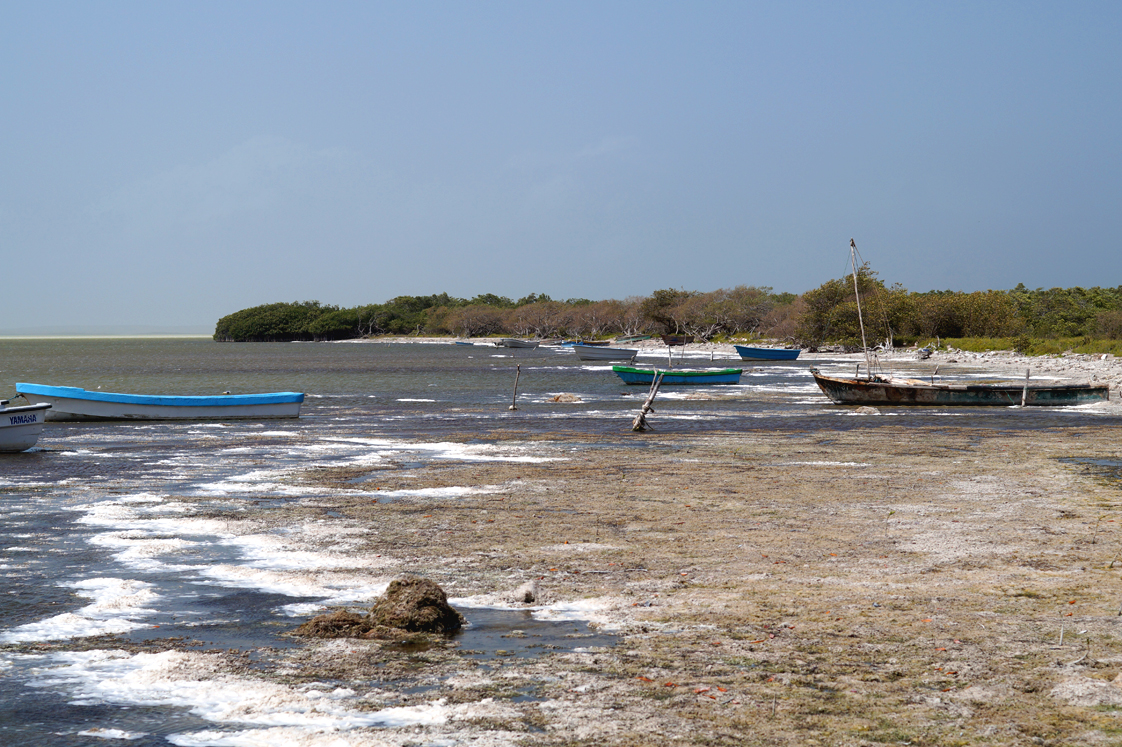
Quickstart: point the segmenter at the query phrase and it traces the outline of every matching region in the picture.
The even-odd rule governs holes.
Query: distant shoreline
[[[1007,371],[1010,376],[1022,377],[1027,369],[1032,375],[1071,381],[1105,383],[1122,393],[1122,358],[1107,354],[1078,354],[1030,356],[1009,350],[1000,350],[978,353],[952,349],[935,351],[928,359],[920,359],[915,349],[901,348],[888,352],[880,352],[876,356],[882,364],[923,364],[935,369],[942,366],[946,370],[955,366]],[[408,343],[450,344],[456,340],[473,342],[482,346],[502,338],[406,337],[387,336],[336,341],[331,344]],[[727,358],[739,357],[731,343],[692,343],[684,347],[675,347],[675,358],[692,353],[717,353]],[[863,353],[857,352],[845,353],[821,352],[807,355],[799,361],[808,363],[812,360],[839,361],[864,361]],[[659,339],[653,339],[623,344],[623,346],[647,351],[667,348]]]
[[[1007,350],[1000,350],[978,353],[953,350],[937,350],[923,362],[934,369],[957,366],[1003,370],[1020,377],[1027,369],[1033,375],[1072,381],[1085,381],[1105,383],[1122,393],[1122,357],[1106,354],[1075,354],[1030,356]],[[213,340],[213,334],[168,334],[108,334],[0,335],[0,341],[146,339]],[[484,347],[502,338],[466,338],[451,336],[434,337],[388,336],[326,341],[295,341],[301,344],[450,344],[467,341]],[[738,358],[732,343],[692,343],[688,346],[675,348],[675,356],[703,353],[717,353],[728,358]],[[878,360],[888,365],[919,361],[915,350],[905,348],[877,354]],[[811,362],[811,358],[830,361],[846,360],[863,361],[862,353],[822,352],[808,355],[801,362]],[[624,344],[648,352],[655,349],[665,350],[665,346],[658,338]],[[278,343],[240,343],[245,344],[295,344],[291,342]]]

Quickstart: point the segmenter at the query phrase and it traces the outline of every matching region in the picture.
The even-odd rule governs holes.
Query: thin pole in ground
[[[516,364],[516,375],[514,384],[514,388],[511,407],[507,408],[511,411],[519,410],[516,405],[517,396],[518,384],[520,373],[520,364]]]

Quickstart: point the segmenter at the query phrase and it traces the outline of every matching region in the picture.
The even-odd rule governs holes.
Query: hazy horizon
[[[46,325],[18,328],[8,328],[0,327],[0,338],[90,337],[213,337],[214,329],[212,324],[209,330],[193,326],[117,325]]]

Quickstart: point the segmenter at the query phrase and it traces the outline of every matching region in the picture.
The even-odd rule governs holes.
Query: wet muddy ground
[[[452,643],[394,658],[377,642],[323,641],[293,651],[284,671],[286,677],[322,677],[328,667],[340,681],[368,682],[388,666],[421,682],[415,702],[439,697],[473,706],[450,724],[425,728],[425,736],[382,734],[386,744],[426,743],[446,731],[476,734],[480,744],[1116,744],[1122,737],[1122,640],[1122,510],[1117,473],[1119,450],[1115,428],[1097,426],[1020,432],[965,428],[880,427],[820,434],[729,433],[690,437],[647,434],[602,446],[541,438],[538,453],[564,460],[533,464],[491,463],[366,471],[326,468],[302,471],[293,480],[330,487],[361,485],[369,494],[334,497],[328,492],[269,514],[274,522],[312,518],[369,528],[369,553],[390,557],[397,569],[433,578],[453,596],[509,604],[515,588],[536,579],[541,604],[563,600],[586,604],[593,629],[615,635],[616,644],[538,656],[470,659]],[[378,498],[379,491],[463,485],[492,486],[496,492],[449,499]],[[384,701],[410,703],[411,693],[385,689]]]

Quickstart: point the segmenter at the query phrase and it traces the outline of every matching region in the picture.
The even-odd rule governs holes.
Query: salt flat
[[[438,580],[455,599],[514,606],[509,593],[530,579],[541,588],[537,606],[580,606],[582,616],[619,637],[618,646],[509,663],[481,675],[450,650],[425,661],[426,677],[450,703],[495,698],[501,709],[429,728],[429,740],[445,732],[541,744],[934,744],[1113,743],[1120,731],[1122,644],[1119,638],[1122,497],[1115,482],[1094,475],[1085,460],[1119,460],[1114,427],[1008,431],[944,425],[901,428],[881,423],[874,427],[800,434],[730,433],[697,437],[638,435],[626,447],[572,448],[561,438],[537,440],[539,451],[565,461],[473,464],[388,475],[370,490],[488,484],[495,492],[441,500],[404,497],[388,502],[324,489],[315,506],[378,528],[370,547],[399,559],[402,569]],[[325,664],[359,681],[387,659],[377,642],[331,643],[314,644],[293,657],[292,667],[306,676]],[[297,477],[325,488],[354,484],[347,469],[324,469]],[[522,702],[510,698],[527,687],[538,697]]]

